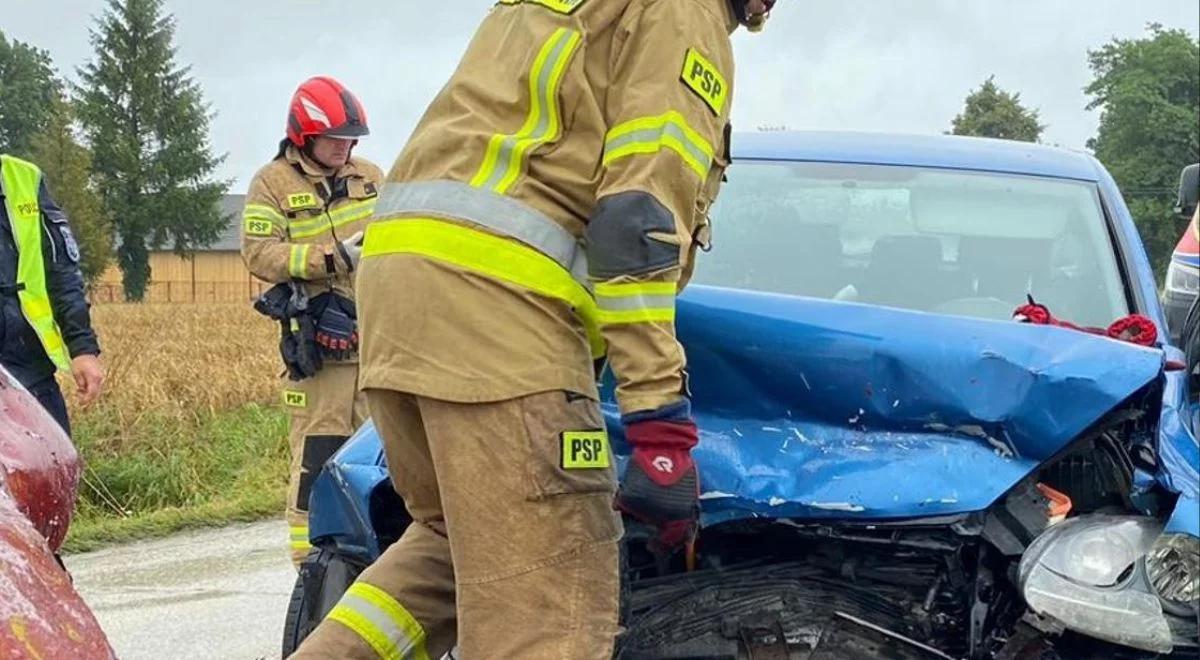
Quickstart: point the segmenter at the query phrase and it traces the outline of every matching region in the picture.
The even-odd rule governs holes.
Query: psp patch
[[[681,79],[687,87],[700,97],[715,115],[720,115],[726,103],[729,92],[727,81],[714,64],[706,58],[695,48],[689,48],[686,55],[681,75]]]
[[[269,220],[253,218],[247,218],[245,225],[245,234],[253,236],[270,236],[273,231],[273,223]]]
[[[561,467],[566,470],[595,469],[609,468],[610,464],[608,435],[606,431],[599,430],[589,431],[569,431],[561,433]]]
[[[286,406],[296,408],[305,408],[307,404],[307,396],[305,392],[288,390],[283,391],[283,401]]]
[[[290,210],[302,210],[319,206],[316,195],[312,193],[297,193],[288,196],[288,206]]]

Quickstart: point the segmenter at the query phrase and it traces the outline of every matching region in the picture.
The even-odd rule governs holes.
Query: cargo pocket
[[[615,492],[613,461],[609,440],[597,402],[583,395],[564,391],[552,391],[525,397],[522,401],[522,414],[528,446],[527,468],[529,481],[528,500],[535,501],[562,495]]]

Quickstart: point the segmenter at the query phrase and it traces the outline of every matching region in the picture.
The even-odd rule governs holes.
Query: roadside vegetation
[[[90,408],[81,409],[73,399],[73,383],[62,381],[71,409],[74,439],[85,462],[76,515],[66,546],[68,552],[86,551],[107,543],[167,533],[188,527],[262,518],[282,512],[287,472],[286,416],[278,404],[280,366],[276,352],[277,336],[273,324],[254,313],[248,304],[208,305],[105,305],[92,308],[109,377],[104,397]]]

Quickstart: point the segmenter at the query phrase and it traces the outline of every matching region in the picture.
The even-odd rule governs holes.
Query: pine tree
[[[92,180],[90,152],[78,141],[73,127],[74,118],[72,108],[65,99],[57,99],[50,105],[49,122],[45,128],[31,139],[29,156],[41,168],[53,198],[66,213],[71,227],[80,247],[80,265],[86,285],[91,286],[103,273],[112,259],[112,224],[104,209],[103,201],[97,192]]]
[[[94,156],[93,166],[106,207],[114,222],[118,241],[117,254],[127,300],[142,300],[150,277],[149,251],[169,245],[180,254],[215,241],[225,225],[216,205],[230,183],[210,179],[225,156],[214,156],[208,141],[209,109],[189,69],[175,64],[174,19],[163,11],[163,0],[108,0],[106,9],[90,34],[96,58],[80,70],[79,115]]]
[[[1020,93],[1012,94],[998,87],[993,76],[987,79],[978,90],[973,90],[966,98],[963,112],[952,120],[952,134],[986,137],[1031,142],[1038,142],[1045,127],[1038,122],[1038,112],[1026,108],[1020,103]]]

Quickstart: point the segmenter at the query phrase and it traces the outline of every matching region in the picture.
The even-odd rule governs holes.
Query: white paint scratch
[[[788,503],[788,500],[776,497],[771,497],[767,504],[772,507],[777,507]]]
[[[777,427],[769,426],[763,426],[762,429],[763,431],[777,433],[782,433],[782,429]]]
[[[842,502],[825,503],[823,502],[812,502],[805,504],[809,507],[822,510],[852,512],[861,512],[865,510],[862,506],[850,503]]]
[[[734,498],[736,495],[720,491],[711,491],[700,494],[699,498],[701,500],[708,500],[730,498]]]

